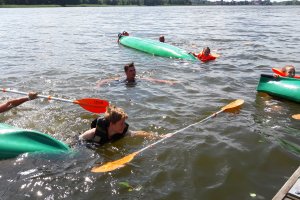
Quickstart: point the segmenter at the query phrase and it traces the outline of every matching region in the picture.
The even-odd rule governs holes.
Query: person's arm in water
[[[190,52],[188,53],[196,57],[199,55],[193,52]]]
[[[0,113],[7,111],[14,107],[16,107],[25,102],[37,98],[37,93],[33,92],[30,92],[28,95],[28,97],[22,97],[17,99],[13,99],[8,101],[7,102],[0,105]]]
[[[128,133],[128,135],[132,136],[136,137],[135,136],[147,138],[151,139],[155,139],[164,137],[165,136],[161,136],[156,133],[143,131],[132,131],[130,130],[126,133]]]
[[[99,80],[95,83],[97,84],[96,87],[101,87],[103,85],[110,83],[110,82],[120,80],[120,77],[113,77],[115,78],[111,78],[100,80]]]
[[[96,130],[96,128],[92,128],[92,129],[86,131],[78,137],[80,138],[78,139],[85,140],[92,140],[95,134]]]
[[[135,136],[147,138],[152,139],[161,138],[165,137],[165,135],[161,136],[155,133],[143,131],[132,131],[128,130],[127,133],[128,136],[132,136],[135,137]],[[92,140],[94,138],[96,130],[96,128],[92,128],[92,129],[86,131],[82,134],[79,137],[80,140]]]
[[[171,85],[173,85],[179,82],[176,81],[168,80],[155,79],[151,78],[142,78],[140,79],[145,80],[157,83],[163,83]]]

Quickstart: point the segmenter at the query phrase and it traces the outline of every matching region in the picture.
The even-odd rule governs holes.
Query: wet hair
[[[162,34],[159,38],[160,43],[161,42],[165,42],[165,39],[163,35]]]
[[[292,65],[287,65],[282,68],[282,72],[285,72],[289,70],[287,69],[293,69],[295,72],[295,67]]]
[[[203,50],[203,51],[207,51],[206,50],[210,53],[210,48],[209,47],[205,47]]]
[[[127,36],[129,36],[129,33],[125,31],[123,31],[122,35]]]
[[[109,105],[106,110],[105,114],[104,115],[105,120],[106,120],[114,124],[122,119],[127,119],[128,117],[128,116],[122,108],[119,108],[114,105]]]
[[[127,72],[130,67],[134,67],[134,62],[133,62],[126,64],[124,67],[124,71]]]
[[[125,31],[121,32],[123,33],[118,33],[118,39],[119,39],[123,36],[129,36],[129,33]],[[119,40],[118,41],[119,43]]]

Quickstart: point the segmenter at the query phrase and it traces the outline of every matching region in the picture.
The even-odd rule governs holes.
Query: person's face
[[[122,119],[118,121],[115,123],[111,123],[110,125],[114,132],[117,133],[123,133],[124,130],[126,126],[125,121],[125,119]]]
[[[165,39],[162,35],[159,39],[160,42],[165,42]]]
[[[210,53],[210,49],[209,48],[205,48],[203,52],[204,52],[204,55],[208,56]]]
[[[286,75],[289,77],[294,77],[295,75],[295,70],[292,68],[288,68],[286,72]]]
[[[133,67],[129,67],[126,73],[127,79],[130,80],[134,80],[136,75],[136,71],[134,65]]]

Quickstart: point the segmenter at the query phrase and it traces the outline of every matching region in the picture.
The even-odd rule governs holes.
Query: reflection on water
[[[271,68],[290,64],[299,65],[299,11],[298,7],[260,6],[247,6],[225,7],[218,6],[192,7],[167,7],[134,7],[1,9],[0,32],[0,57],[1,87],[17,89],[21,91],[37,91],[43,94],[68,99],[78,99],[91,97],[104,99],[123,108],[129,115],[128,122],[132,130],[152,131],[162,135],[176,131],[207,117],[235,99],[244,98],[245,103],[241,111],[235,114],[223,113],[206,122],[187,129],[136,156],[129,165],[110,173],[98,174],[91,173],[90,169],[95,165],[119,159],[155,141],[141,138],[126,138],[94,150],[75,143],[79,134],[90,128],[90,123],[97,115],[89,113],[77,105],[39,99],[29,102],[0,115],[1,122],[46,133],[73,146],[73,154],[54,156],[39,154],[26,154],[14,159],[0,161],[0,199],[176,199],[271,199],[299,164],[299,122],[290,116],[300,113],[298,104],[255,92],[260,74],[271,74]],[[205,45],[222,56],[214,62],[202,63],[157,57],[118,45],[116,41],[118,33],[125,30],[134,36],[154,39],[163,34],[167,42],[191,52],[199,52]],[[140,80],[133,86],[128,86],[121,81],[114,81],[99,87],[99,80],[118,77],[122,80],[124,72],[123,65],[134,61]],[[177,81],[173,85],[157,83],[145,80],[145,78]],[[0,97],[1,102],[19,95],[2,93]]]

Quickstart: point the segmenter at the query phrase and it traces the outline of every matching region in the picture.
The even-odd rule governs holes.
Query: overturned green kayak
[[[182,59],[186,60],[195,61],[198,59],[193,56],[186,51],[177,47],[168,44],[153,40],[148,39],[144,39],[136,37],[126,36],[120,36],[120,40],[119,41],[122,45],[148,53],[157,56],[172,58]]]
[[[274,76],[270,75],[266,75],[262,74],[257,88],[257,91],[262,92],[268,93],[268,94],[282,98],[297,102],[300,102],[300,79],[291,78],[285,77],[281,77],[275,78]]]
[[[35,131],[22,129],[11,126],[6,124],[0,123],[0,159],[12,158],[17,156],[23,153],[33,152],[52,153],[56,153],[65,152],[70,150],[68,146],[62,142],[59,141],[46,134]]]

